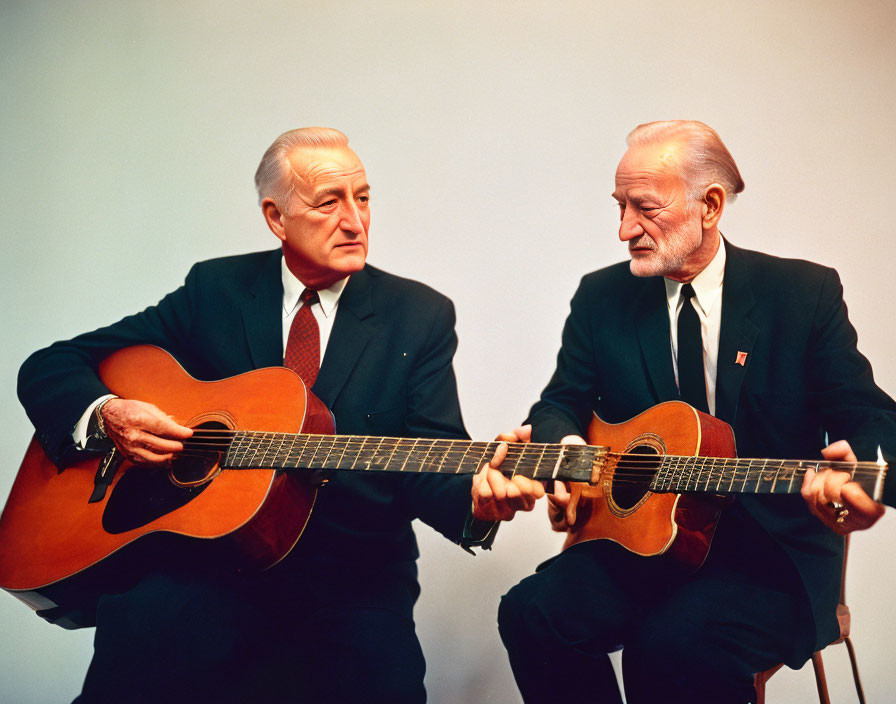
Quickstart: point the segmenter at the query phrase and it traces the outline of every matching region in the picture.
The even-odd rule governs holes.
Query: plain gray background
[[[4,2],[0,2],[0,215],[3,235],[2,286],[4,304],[0,422],[5,429],[0,497],[5,497],[32,430],[15,397],[16,369],[29,352],[52,341],[107,323],[150,304],[177,286],[194,260],[276,246],[256,206],[251,177],[265,148],[282,131],[304,125],[331,125],[344,130],[366,166],[373,193],[370,261],[388,270],[423,280],[454,298],[460,343],[456,366],[467,425],[474,438],[488,439],[522,419],[552,370],[567,304],[582,274],[626,257],[616,237],[617,210],[609,195],[627,131],[643,121],[671,118],[698,118],[717,128],[738,162],[748,188],[726,213],[721,228],[734,244],[837,266],[853,321],[883,389],[896,393],[896,367],[891,362],[894,162],[896,11],[892,3],[817,0],[569,2],[231,2]],[[416,610],[432,703],[519,702],[494,623],[499,596],[558,548],[540,507],[501,529],[494,552],[472,558],[421,526],[423,595]],[[91,653],[92,631],[68,632],[45,624],[11,596],[0,595],[0,701],[64,703],[76,695]],[[870,702],[889,700],[896,684],[889,652],[896,644],[888,614],[896,578],[891,556],[896,524],[889,513],[873,531],[855,537],[849,576],[855,640]],[[770,702],[814,701],[811,673],[782,671],[769,684]],[[827,665],[835,700],[850,701],[844,652],[832,652]]]

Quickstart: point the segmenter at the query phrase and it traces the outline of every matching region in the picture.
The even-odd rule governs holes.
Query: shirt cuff
[[[107,394],[95,400],[86,410],[73,429],[72,438],[77,449],[82,450],[87,449],[88,438],[88,426],[94,411],[98,405],[111,398],[116,398],[115,394]]]

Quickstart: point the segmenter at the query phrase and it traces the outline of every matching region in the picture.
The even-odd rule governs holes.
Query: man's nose
[[[346,202],[342,209],[342,215],[340,223],[340,228],[346,232],[350,232],[356,235],[361,235],[364,231],[363,223],[359,209],[354,201],[351,200]]]
[[[637,217],[632,208],[626,208],[623,212],[619,229],[619,239],[624,242],[634,239],[644,233],[644,230],[639,223]]]

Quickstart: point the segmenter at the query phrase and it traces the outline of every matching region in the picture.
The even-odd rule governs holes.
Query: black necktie
[[[681,399],[701,411],[709,413],[706,392],[701,325],[692,300],[695,293],[691,284],[685,284],[681,290],[682,307],[679,314],[677,326],[679,388]]]

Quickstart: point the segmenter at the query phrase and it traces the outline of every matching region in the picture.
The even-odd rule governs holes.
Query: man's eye
[[[358,200],[363,203],[368,203],[370,198],[369,195],[361,195],[363,196],[359,196]]]
[[[317,206],[319,208],[323,208],[335,205],[337,201],[335,200],[337,199],[331,199],[329,200],[324,202]]]

